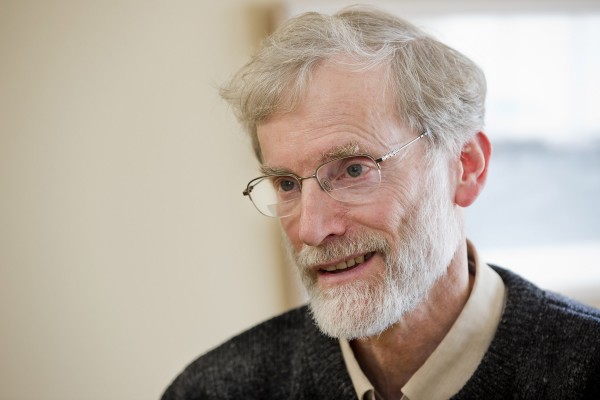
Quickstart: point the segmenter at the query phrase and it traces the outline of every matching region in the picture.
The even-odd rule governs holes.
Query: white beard
[[[436,281],[445,274],[462,236],[462,223],[451,202],[447,169],[443,167],[444,161],[432,162],[423,187],[424,197],[399,228],[401,241],[394,249],[380,233],[367,232],[350,238],[345,237],[318,247],[304,246],[298,254],[294,253],[285,234],[284,240],[310,298],[310,310],[315,321],[324,334],[349,340],[368,337],[379,334],[394,324],[424,301]],[[335,259],[347,258],[358,253],[374,252],[382,256],[386,266],[385,272],[368,280],[359,280],[329,288],[320,287],[311,266]]]

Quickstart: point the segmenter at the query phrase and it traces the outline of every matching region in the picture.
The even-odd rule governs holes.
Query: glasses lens
[[[250,197],[258,211],[265,215],[275,217],[284,217],[292,214],[300,196],[300,183],[292,176],[271,176],[264,177],[251,184],[250,189]]]
[[[331,161],[320,167],[317,171],[317,178],[323,187],[334,199],[345,202],[357,202],[364,198],[376,188],[378,187],[381,181],[381,175],[379,166],[372,158],[365,156],[352,156]]]
[[[379,185],[381,181],[381,175],[379,166],[373,159],[367,156],[352,156],[330,161],[317,169],[316,176],[322,188],[333,198],[339,201],[356,203],[368,197]],[[301,193],[301,184],[294,176],[283,175],[281,176],[265,176],[252,181],[247,188],[247,192],[258,211],[267,216],[276,217],[286,217],[294,214],[297,210]]]

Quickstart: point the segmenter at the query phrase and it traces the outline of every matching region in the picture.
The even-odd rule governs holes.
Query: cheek
[[[416,204],[420,193],[420,189],[418,183],[413,183],[408,179],[403,179],[401,180],[382,182],[379,192],[378,201],[382,208],[386,208],[390,214],[397,215],[403,215],[410,211]]]
[[[419,180],[407,178],[383,181],[372,203],[360,208],[355,214],[355,220],[361,221],[363,224],[384,232],[394,238],[402,232],[402,227],[418,206],[423,193],[422,187],[419,184]]]
[[[379,232],[390,238],[395,236],[398,232],[406,213],[404,206],[405,200],[398,192],[380,189],[380,191],[372,202],[358,206],[347,215],[350,222],[350,231],[360,231],[365,229]]]
[[[302,244],[298,236],[298,218],[289,217],[285,218],[279,220],[282,235],[286,237],[289,243],[292,247],[295,252],[299,251],[302,246]]]

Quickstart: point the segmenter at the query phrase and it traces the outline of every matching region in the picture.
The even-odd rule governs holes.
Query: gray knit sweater
[[[507,303],[495,336],[481,363],[471,378],[454,398],[463,399],[600,399],[600,310],[593,309],[552,293],[541,290],[511,272],[495,267],[507,287]],[[346,369],[338,342],[321,334],[313,322],[306,307],[301,307],[259,325],[235,337],[191,363],[175,380],[163,395],[163,400],[187,399],[357,399]]]

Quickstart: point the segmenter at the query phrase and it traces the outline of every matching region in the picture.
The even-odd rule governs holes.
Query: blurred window
[[[474,205],[466,210],[468,234],[489,260],[517,271],[540,284],[600,305],[600,115],[600,102],[600,14],[527,14],[495,15],[485,14],[440,16],[425,18],[420,22],[430,32],[475,60],[485,71],[488,82],[486,130],[494,145],[487,187]]]

